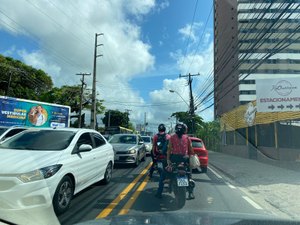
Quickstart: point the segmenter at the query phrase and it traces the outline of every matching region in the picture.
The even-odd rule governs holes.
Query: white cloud
[[[194,24],[186,24],[186,26],[182,28],[180,28],[178,32],[182,35],[184,39],[188,39],[194,43],[198,41],[199,37],[196,33],[202,25],[202,23],[196,22],[192,23]]]
[[[160,118],[161,122],[169,121],[168,120],[172,113],[180,111],[188,111],[189,97],[188,87],[186,85],[186,79],[177,79],[174,80],[166,79],[163,82],[163,87],[161,90],[157,90],[150,92],[150,96],[152,104],[158,107],[153,107],[151,111],[151,115],[149,115],[149,120],[154,121]],[[172,93],[168,90],[173,90],[177,92]]]
[[[204,89],[208,88],[205,82],[209,77],[211,82],[213,78],[213,42],[210,43],[203,46],[206,46],[206,48],[201,47],[202,51],[198,53],[190,53],[185,56],[179,48],[176,52],[171,52],[170,55],[176,62],[178,69],[182,75],[186,75],[187,73],[196,74],[200,73],[200,76],[194,77],[193,82],[193,92],[195,103],[195,107],[197,104],[198,111],[195,113],[202,117],[205,121],[209,121],[213,120],[213,107],[206,110],[202,112],[198,112],[204,109],[212,103],[212,100],[204,104],[200,104],[201,100],[202,100],[206,93],[202,96],[198,97],[203,91]],[[180,86],[173,87],[180,91],[181,96],[189,103],[189,90],[183,87],[186,82],[184,79],[176,79],[172,84],[176,86],[175,84]],[[164,87],[158,91],[152,92],[152,99],[154,102],[157,101],[159,102],[157,95],[161,96],[163,92],[165,94],[170,88],[168,80],[164,80]],[[188,106],[186,104],[182,104],[179,106],[174,105],[168,107],[166,111],[168,112],[165,116],[170,114],[170,112],[183,111],[182,109],[186,108]],[[211,89],[214,87],[210,86],[209,88]],[[182,83],[176,83],[178,82],[184,82]]]
[[[25,64],[30,65],[35,68],[40,69],[44,70],[42,71],[47,71],[47,73],[52,74],[52,79],[55,80],[59,79],[61,68],[55,64],[50,63],[46,60],[45,55],[38,51],[30,53],[29,53],[25,50],[19,50],[18,53],[21,57]]]
[[[2,53],[2,54],[7,56],[11,56],[15,53],[16,49],[16,46],[12,45],[14,46],[12,46],[8,49],[3,52]]]
[[[175,52],[171,52],[170,55],[177,62],[177,66],[181,73],[184,74],[188,72],[188,73],[195,74],[199,73],[202,74],[208,74],[213,68],[213,42],[211,42],[211,43],[207,45],[207,48],[200,52],[194,53],[195,52],[189,53],[185,56],[181,51],[182,50],[178,50]]]
[[[126,1],[126,7],[129,12],[134,14],[135,15],[141,15],[149,13],[149,12],[155,5],[155,0],[142,0],[144,1],[138,0],[128,0],[130,1]]]
[[[142,1],[138,0],[122,1],[97,0],[79,1],[51,1],[47,2],[35,0],[15,2],[11,1],[0,0],[1,9],[8,17],[0,13],[0,29],[19,36],[24,35],[35,43],[38,49],[28,49],[26,45],[19,49],[9,49],[4,53],[9,54],[13,51],[18,52],[25,63],[44,70],[51,76],[55,86],[79,84],[79,77],[74,74],[81,72],[92,72],[95,37],[95,33],[104,33],[104,36],[98,36],[98,44],[104,44],[97,48],[97,53],[104,56],[97,58],[97,89],[100,94],[99,98],[107,101],[107,107],[124,110],[127,105],[117,104],[113,105],[109,102],[136,102],[144,105],[144,100],[128,86],[128,81],[132,78],[152,69],[156,59],[150,52],[151,46],[141,41],[141,28],[133,21],[128,18],[132,16],[137,18],[146,14],[156,7],[155,0],[148,0]],[[142,119],[143,115],[131,112],[133,119]],[[91,86],[92,76],[86,78],[87,84]],[[102,87],[112,87],[104,89]]]
[[[159,11],[163,10],[168,7],[169,7],[170,4],[168,0],[164,0],[159,3],[158,4],[157,11]]]

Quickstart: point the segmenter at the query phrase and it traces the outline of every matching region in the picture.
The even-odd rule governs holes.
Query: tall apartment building
[[[300,0],[214,0],[214,25],[215,47],[214,52],[215,104],[215,117],[221,116],[224,113],[240,105],[245,104],[256,99],[256,89],[255,80],[260,79],[300,76],[300,39],[299,25],[300,19]]]

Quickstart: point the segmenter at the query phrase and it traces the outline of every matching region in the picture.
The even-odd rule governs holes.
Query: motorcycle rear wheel
[[[174,186],[174,192],[176,205],[178,209],[180,209],[184,207],[186,200],[186,187],[180,187],[176,186],[175,188]]]

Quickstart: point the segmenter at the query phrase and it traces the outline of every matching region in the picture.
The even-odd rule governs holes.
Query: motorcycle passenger
[[[166,128],[164,124],[159,124],[158,129],[158,133],[153,136],[153,143],[151,153],[151,157],[153,162],[151,167],[149,173],[150,178],[152,178],[153,173],[157,165],[157,160],[161,160],[162,161],[166,160],[166,156],[168,140],[170,137],[170,135],[166,133]]]
[[[174,163],[187,162],[189,166],[189,157],[194,154],[194,152],[192,146],[191,141],[186,134],[187,130],[187,126],[185,124],[177,123],[175,127],[175,134],[174,134],[170,137],[167,154],[167,159],[168,167],[169,167]],[[189,173],[189,186],[187,189],[189,193],[189,199],[195,199],[193,191],[194,187],[194,183],[191,178],[191,173]]]

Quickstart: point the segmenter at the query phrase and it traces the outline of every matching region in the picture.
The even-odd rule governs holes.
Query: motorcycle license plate
[[[162,162],[158,162],[157,165],[159,169],[163,169],[163,165]]]
[[[183,177],[177,177],[177,183],[178,187],[185,187],[189,186],[188,178],[185,176]]]

